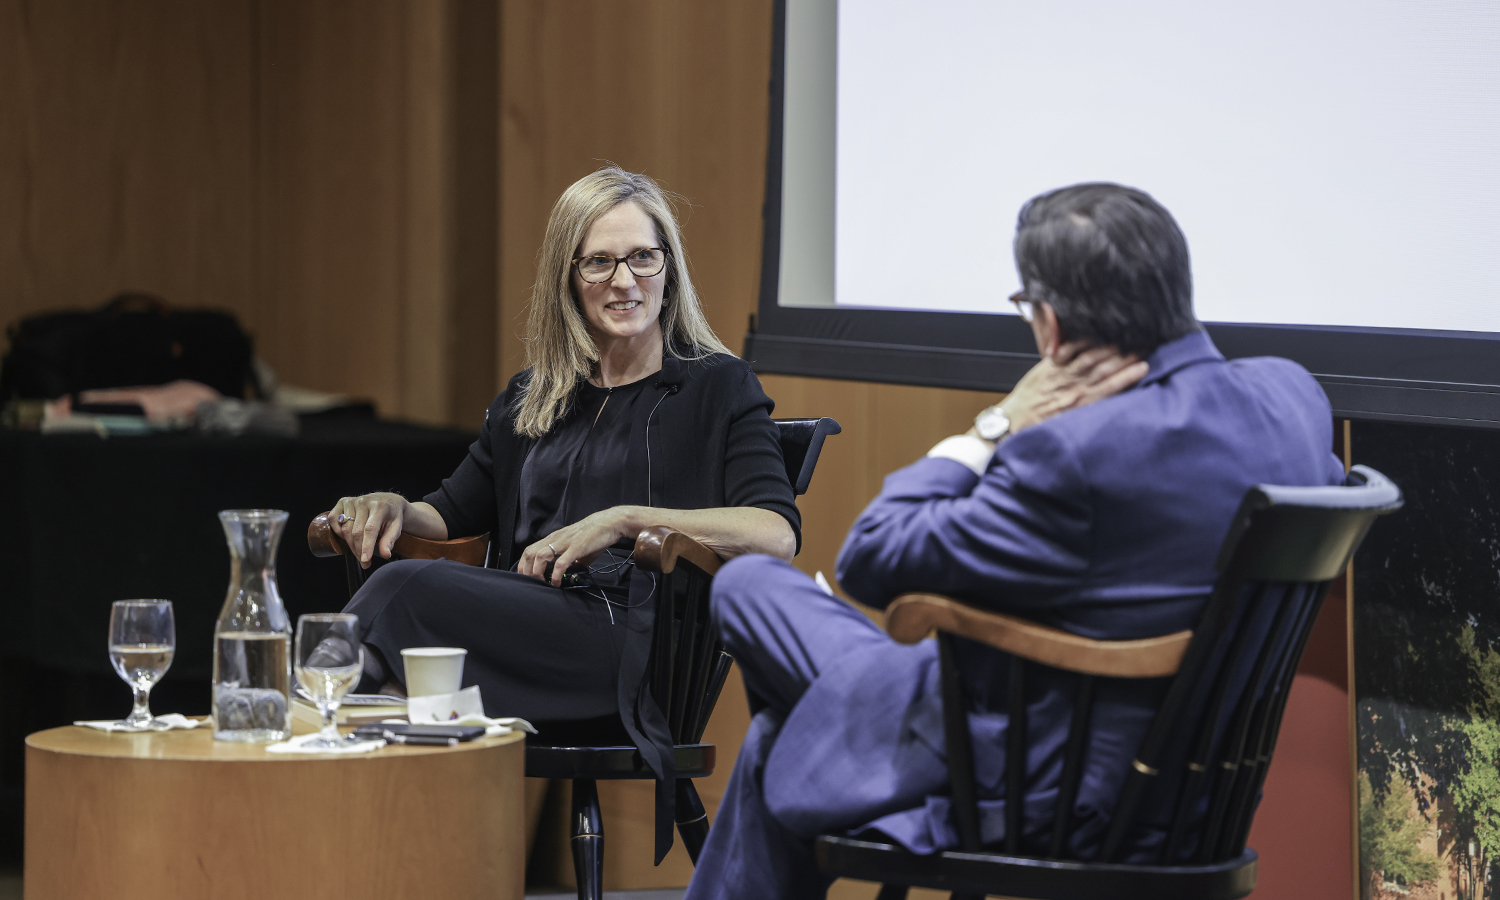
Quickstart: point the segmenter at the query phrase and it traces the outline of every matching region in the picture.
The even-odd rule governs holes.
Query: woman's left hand
[[[550,584],[560,586],[563,574],[575,563],[589,564],[606,549],[631,532],[626,507],[616,507],[595,513],[573,524],[560,529],[527,547],[518,561],[517,569],[519,573],[542,579],[549,564],[554,564]]]

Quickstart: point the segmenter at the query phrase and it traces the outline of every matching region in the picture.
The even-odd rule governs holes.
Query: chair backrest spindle
[[[982,844],[974,776],[972,740],[967,721],[968,700],[957,661],[954,636],[940,632],[937,639],[940,659],[940,679],[944,710],[945,740],[952,784],[952,808],[961,850],[976,851]]]
[[[1196,856],[1201,863],[1212,859],[1218,836],[1242,769],[1245,752],[1256,713],[1268,699],[1263,696],[1268,673],[1277,657],[1278,636],[1284,634],[1288,620],[1295,618],[1289,598],[1276,596],[1274,591],[1258,591],[1258,604],[1248,606],[1240,624],[1243,630],[1252,625],[1261,605],[1275,606],[1266,640],[1256,643],[1244,639],[1236,640],[1233,662],[1226,670],[1227,678],[1216,699],[1215,713],[1221,704],[1234,700],[1233,711],[1217,755],[1217,765],[1209,769],[1213,785],[1210,793],[1208,812]],[[1232,680],[1247,657],[1253,654],[1254,658],[1249,676],[1236,692]],[[1200,730],[1213,733],[1218,719],[1215,715],[1202,717],[1196,725]]]
[[[667,568],[658,557],[651,567],[660,570],[655,638],[648,668],[651,690],[666,719],[675,743],[697,743],[703,733],[733,661],[718,642],[710,614],[708,588],[719,561],[683,556]],[[826,436],[842,432],[838,422],[825,418],[777,419],[778,437],[789,481],[796,495],[805,494]],[[663,543],[658,543],[656,553],[672,553]],[[657,529],[666,542],[665,529]]]
[[[1028,714],[1025,683],[1026,661],[1018,656],[1012,656],[1009,663],[1007,691],[1007,705],[1008,711],[1006,765],[1006,821],[1005,846],[1008,853],[1019,853],[1021,836],[1024,828],[1025,791],[1028,755]]]
[[[1080,673],[1073,703],[1060,786],[1060,793],[1054,812],[1053,830],[1049,847],[1049,857],[1061,858],[1071,821],[1072,808],[1078,793],[1083,757],[1087,745],[1096,677]]]
[[[1217,852],[1219,859],[1237,856],[1243,851],[1253,816],[1256,798],[1265,779],[1298,666],[1327,592],[1327,583],[1318,586],[1306,585],[1298,589],[1307,596],[1302,598],[1305,621],[1296,629],[1301,638],[1286,653],[1273,692],[1267,700],[1256,738],[1254,751],[1237,797],[1228,814],[1229,826],[1224,830]]]

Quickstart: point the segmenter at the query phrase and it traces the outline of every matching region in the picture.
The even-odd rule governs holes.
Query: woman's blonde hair
[[[651,178],[610,165],[578,180],[565,190],[552,209],[538,261],[538,273],[532,291],[526,337],[528,364],[533,371],[518,407],[516,433],[539,438],[567,411],[580,382],[592,374],[600,356],[572,288],[572,261],[589,229],[600,217],[623,202],[634,201],[651,219],[668,257],[660,317],[665,353],[679,359],[699,359],[715,353],[730,353],[708,325],[692,283],[678,224],[667,195]]]

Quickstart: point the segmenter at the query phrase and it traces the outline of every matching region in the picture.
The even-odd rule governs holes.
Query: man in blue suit
[[[895,473],[852,527],[838,561],[838,578],[850,596],[880,609],[905,591],[936,592],[1096,639],[1132,639],[1192,628],[1215,579],[1213,562],[1242,495],[1253,484],[1326,485],[1343,483],[1344,471],[1331,452],[1332,420],[1326,396],[1307,372],[1292,362],[1271,358],[1225,361],[1193,315],[1187,243],[1169,213],[1143,192],[1111,184],[1084,184],[1035,197],[1020,212],[1014,251],[1024,290],[1012,298],[1033,330],[1043,360],[1002,404],[981,412],[971,432],[943,440],[923,459]],[[819,833],[875,830],[919,853],[957,845],[949,814],[936,645],[899,646],[858,612],[782,561],[748,555],[729,562],[715,578],[712,603],[725,643],[739,663],[756,712],[687,897],[808,898],[825,896],[828,883],[813,860],[812,841]],[[1101,682],[1069,846],[1071,854],[1088,859],[1102,840],[1116,795],[1165,685],[1153,680]],[[971,715],[984,841],[1003,839],[1006,659],[985,647],[961,643],[959,663],[977,711]],[[1051,826],[1071,695],[1060,673],[1041,673],[1029,682],[1030,742],[1023,846]],[[1148,827],[1136,850],[1161,838]]]

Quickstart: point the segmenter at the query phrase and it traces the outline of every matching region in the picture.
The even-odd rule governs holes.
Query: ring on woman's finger
[[[347,521],[352,521],[354,517],[341,513],[338,515],[337,522],[339,524],[343,524]]]
[[[558,552],[553,545],[549,543],[548,546],[552,553],[555,558],[558,554]]]

